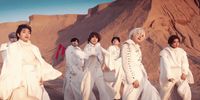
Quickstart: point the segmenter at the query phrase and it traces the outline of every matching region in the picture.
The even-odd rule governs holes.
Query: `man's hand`
[[[182,73],[181,78],[182,80],[186,80],[186,74]]]
[[[137,80],[132,83],[132,84],[134,88],[138,88],[139,86],[139,81]]]

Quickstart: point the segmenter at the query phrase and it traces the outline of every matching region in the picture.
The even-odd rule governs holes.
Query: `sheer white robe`
[[[6,58],[7,54],[7,49],[9,45],[9,43],[4,43],[0,45],[0,51],[2,59],[2,61],[3,63]],[[1,68],[1,70],[2,70],[2,69]]]
[[[83,80],[81,84],[81,89],[83,100],[96,100],[96,99],[92,90],[94,85],[95,84],[98,90],[99,94],[100,100],[110,100],[112,99],[108,93],[105,82],[103,77],[102,68],[101,69],[103,62],[103,53],[107,52],[101,47],[99,43],[98,43],[95,45],[89,43],[85,46],[84,50],[87,59],[85,61],[85,67]]]
[[[33,98],[31,97],[35,98],[30,100],[49,100],[49,97],[46,91],[43,86],[39,83],[42,81],[46,81],[55,79],[61,75],[61,72],[60,72],[56,70],[43,59],[38,48],[32,44],[30,42],[26,43],[20,40],[16,42],[11,44],[8,48],[7,56],[3,64],[2,72],[0,76],[0,99],[4,99],[19,100],[29,100],[26,98]]]
[[[124,90],[122,98],[122,100],[138,100],[140,95],[142,95],[141,98],[141,100],[160,100],[160,97],[158,92],[150,83],[147,78],[147,74],[145,69],[144,68],[143,64],[141,63],[142,59],[142,56],[141,51],[139,45],[134,43],[135,42],[130,39],[126,41],[125,42],[122,47],[122,64],[124,71],[126,80],[124,84]],[[139,86],[138,88],[134,88],[132,84],[132,83],[137,80],[139,81]]]
[[[183,49],[179,48],[174,48],[176,49],[169,47],[165,47],[160,53],[160,80],[161,92],[161,96],[163,100],[167,100],[170,98],[171,92],[175,85],[179,86],[178,87],[177,91],[180,96],[181,96],[183,100],[191,100],[191,91],[188,83],[194,83],[193,75],[192,74],[189,68],[189,65],[188,60],[186,54],[186,53]],[[181,79],[182,72],[183,73],[187,75],[187,77],[185,81]],[[168,79],[169,79],[171,78],[175,79],[175,82],[169,82]]]
[[[120,91],[123,78],[124,74],[123,68],[122,67],[122,63],[120,53],[120,48],[117,46],[112,45],[111,47],[110,45],[107,51],[110,53],[106,55],[105,58],[105,63],[107,67],[110,67],[108,68],[112,71],[113,69],[115,72],[115,81],[113,82],[108,82],[108,83],[114,90],[116,94],[115,95],[114,99],[120,99],[121,97]]]
[[[71,44],[70,47],[69,45],[65,52],[66,59],[67,69],[65,76],[64,85],[64,100],[82,100],[81,97],[81,88],[80,88],[83,75],[83,70],[82,68],[84,64],[84,52],[80,49],[82,48],[72,46]]]
[[[4,43],[0,45],[0,51],[2,58],[3,62],[5,60],[7,53],[7,49],[10,43]]]

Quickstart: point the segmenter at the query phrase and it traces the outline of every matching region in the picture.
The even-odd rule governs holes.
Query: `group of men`
[[[191,100],[192,97],[190,88],[188,84],[194,82],[192,74],[189,68],[189,65],[186,53],[183,49],[179,48],[180,39],[177,35],[173,35],[169,37],[168,42],[169,46],[163,49],[160,53],[160,94],[157,90],[149,81],[145,68],[142,63],[142,54],[139,43],[145,40],[145,33],[144,29],[140,28],[133,28],[129,33],[129,37],[122,45],[119,51],[117,51],[118,54],[120,59],[117,59],[116,62],[111,63],[107,64],[105,58],[110,60],[112,54],[107,51],[100,46],[100,35],[97,33],[91,33],[88,39],[88,43],[83,51],[79,46],[79,38],[71,38],[71,45],[67,47],[65,52],[67,68],[65,73],[64,84],[64,100],[95,100],[97,95],[94,94],[99,94],[100,100],[110,100],[114,99],[131,100],[138,100],[139,97],[142,100],[168,100],[171,96],[172,91],[176,85],[178,86],[177,90],[180,97],[184,100]],[[116,70],[113,71],[115,75],[113,80],[114,84],[110,84],[106,79],[106,76],[102,74],[104,71],[105,64],[107,66],[110,72],[114,67],[121,67],[117,69],[120,70],[120,74],[116,75]],[[10,43],[17,41],[16,33],[10,33],[8,36],[10,42],[2,44],[1,43],[0,50],[3,60],[6,58],[6,50]],[[96,86],[99,93],[92,93]],[[120,42],[119,38],[114,37],[112,41],[117,40]],[[124,92],[120,93],[121,88],[121,84],[123,84],[123,91]],[[116,89],[115,82],[118,84]],[[118,83],[115,81],[119,81]]]
[[[102,95],[101,90],[97,86],[100,96],[100,100],[110,100],[107,98],[102,99],[103,97],[107,97],[107,93],[110,97],[110,99],[134,100],[138,100],[139,98],[142,100],[167,100],[174,97],[170,96],[175,86],[178,86],[177,90],[180,97],[184,100],[191,100],[192,97],[191,92],[189,85],[190,83],[194,83],[193,77],[189,67],[187,56],[185,51],[179,47],[180,39],[177,35],[173,35],[169,37],[168,42],[169,46],[163,49],[160,54],[160,84],[160,89],[159,93],[156,88],[149,82],[147,74],[145,68],[142,63],[142,54],[139,43],[145,40],[145,31],[141,28],[135,28],[130,31],[129,35],[129,39],[122,44],[120,52],[120,57],[121,61],[120,61],[123,72],[124,76],[120,80],[121,84],[123,84],[123,93],[120,94],[119,98],[115,98],[116,94],[121,89],[115,89],[114,86],[111,86],[111,90],[113,87],[113,95],[108,89],[106,94]],[[94,100],[94,94],[90,92],[85,92],[85,88],[90,84],[90,82],[86,85],[86,81],[91,78],[84,78],[88,75],[87,70],[85,73],[85,69],[90,69],[95,66],[88,66],[87,56],[85,58],[85,49],[82,51],[78,45],[80,41],[76,38],[71,38],[71,45],[67,48],[65,53],[66,55],[66,59],[67,69],[65,77],[64,94],[64,100]],[[107,88],[109,82],[103,81],[105,82],[100,82],[104,87],[102,88]],[[105,50],[99,50],[105,55],[112,55],[105,52],[104,54]],[[98,71],[95,73],[90,73],[94,78]],[[115,65],[116,67],[116,62],[111,64],[107,64],[112,66]],[[86,94],[84,93],[89,93],[89,97],[85,98]],[[103,63],[101,69],[103,73],[104,65]],[[96,87],[92,85],[92,88],[90,85],[89,87],[93,89]],[[94,55],[90,56],[94,59]],[[97,58],[100,55],[96,54]],[[114,81],[117,80],[116,76]],[[100,85],[97,82],[96,85]],[[95,79],[91,82],[96,81]],[[104,79],[106,79],[103,74]],[[106,66],[110,68],[112,67]],[[98,50],[95,51],[98,52]]]

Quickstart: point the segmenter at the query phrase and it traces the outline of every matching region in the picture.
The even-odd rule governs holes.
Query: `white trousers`
[[[81,97],[80,93],[79,92],[81,91],[77,91],[77,90],[72,87],[74,86],[69,86],[65,88],[64,95],[64,100],[82,100]]]
[[[117,68],[115,68],[115,81],[113,82],[107,82],[110,87],[113,88],[114,92],[115,92],[114,99],[120,99],[121,98],[120,89],[121,91],[121,86],[123,82],[124,74],[124,70],[123,72],[122,66],[117,66]]]
[[[81,91],[80,93],[81,89],[81,83],[83,75],[84,74],[80,71],[76,71],[78,72],[74,75],[70,74],[70,72],[67,72],[65,76],[64,85],[63,84],[64,88],[63,86],[64,92],[64,100],[82,100],[81,95]]]
[[[137,88],[133,88],[133,86],[134,85],[125,83],[124,85],[124,89],[123,93],[122,100],[138,100],[139,96],[140,96],[143,89],[143,85],[140,83],[142,82],[138,83],[141,85]]]
[[[169,99],[171,95],[172,89],[174,89],[175,84],[178,88],[177,87],[177,91],[180,97],[184,100],[191,100],[192,96],[191,97],[191,92],[189,84],[188,85],[187,81],[179,80],[181,81],[172,82],[174,83],[170,82],[166,83],[165,85],[161,87],[161,96],[162,100],[168,100]]]
[[[84,76],[81,86],[82,90],[81,88],[83,100],[96,100],[96,99],[93,92],[92,91],[92,90],[94,86],[94,84],[95,84],[98,90],[99,94],[100,100],[111,100],[111,98],[106,90],[106,85],[104,81],[103,75],[99,76],[100,75],[96,75],[90,71],[87,71]],[[99,71],[102,69],[98,69],[95,72],[97,71],[98,74],[98,70]]]

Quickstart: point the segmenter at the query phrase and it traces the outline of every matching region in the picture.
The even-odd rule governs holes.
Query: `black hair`
[[[98,41],[98,43],[101,39],[101,37],[99,33],[95,32],[91,32],[88,38],[88,44],[90,42],[91,38],[96,37],[97,37]]]
[[[120,43],[120,38],[116,36],[112,38],[111,42],[112,44],[115,39],[119,41]]]
[[[77,38],[72,38],[70,42],[75,42],[76,40],[79,44],[79,39]]]
[[[176,35],[171,35],[168,40],[168,44],[171,46],[176,38],[177,39],[178,39],[180,43],[180,38]]]
[[[30,31],[30,35],[32,31],[31,26],[30,26],[26,24],[20,24],[17,29],[16,32],[17,40],[19,40],[18,33],[20,36],[21,31],[26,28],[27,29]]]

